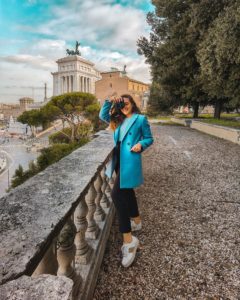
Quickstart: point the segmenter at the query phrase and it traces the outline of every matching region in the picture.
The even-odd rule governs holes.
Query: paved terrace
[[[106,179],[105,168],[111,156],[113,145],[110,134],[105,131],[98,133],[93,140],[35,176],[0,199],[0,299],[9,300],[47,300],[104,300],[199,299],[240,299],[239,236],[239,223],[240,187],[239,183],[240,157],[239,145],[206,135],[185,127],[152,125],[156,143],[144,153],[145,185],[137,190],[144,227],[143,231],[137,234],[141,242],[141,247],[134,265],[126,270],[121,267],[120,256],[121,237],[118,233],[116,219],[111,227],[114,214],[113,204],[109,196],[113,182]],[[101,265],[106,243],[105,257]],[[94,295],[96,280],[97,284]]]
[[[118,232],[117,219],[113,225],[98,279],[94,300],[116,300],[191,299],[210,299],[214,300],[227,299],[240,299],[240,161],[240,147],[230,142],[206,135],[184,127],[152,125],[155,139],[154,145],[146,151],[144,157],[145,185],[137,189],[137,193],[143,220],[143,230],[135,235],[140,239],[141,247],[137,254],[136,260],[131,268],[125,270],[121,265],[120,248],[122,243],[121,236]]]

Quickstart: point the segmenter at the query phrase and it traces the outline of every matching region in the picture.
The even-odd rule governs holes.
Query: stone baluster
[[[102,185],[103,182],[100,174],[98,173],[96,180],[94,182],[94,186],[97,193],[97,195],[95,199],[96,209],[95,214],[94,212],[94,217],[96,221],[100,222],[104,220],[105,218],[105,213],[100,204],[100,201],[102,197],[102,193],[103,194],[101,189]]]
[[[84,197],[80,202],[75,211],[74,219],[77,231],[75,238],[76,252],[76,256],[75,258],[77,263],[83,264],[87,264],[89,261],[92,251],[91,247],[88,244],[85,238],[85,233],[87,229],[88,225],[86,217],[88,210]]]
[[[69,218],[68,220],[61,231],[58,237],[58,243],[57,258],[59,267],[58,268],[57,275],[60,276],[65,276],[73,280],[74,284],[73,289],[73,296],[76,296],[79,292],[80,287],[82,280],[81,281],[81,276],[77,273],[72,265],[74,262],[76,250],[76,245],[75,247],[74,241],[76,233],[76,228],[72,219],[73,218]]]
[[[56,239],[54,239],[54,240],[50,246],[49,247],[44,256],[40,262],[32,275],[32,277],[35,277],[41,274],[49,274],[56,275],[57,273],[58,266],[56,248]]]
[[[94,213],[96,209],[95,199],[96,195],[96,192],[93,183],[91,183],[90,187],[87,194],[85,198],[86,199],[86,203],[88,207],[88,213],[86,219],[87,217],[88,226],[85,235],[88,238],[93,239],[97,239],[98,234],[100,230],[99,229],[94,218]]]
[[[109,197],[110,200],[111,198],[111,191],[112,191],[109,181],[111,180],[108,178],[106,178],[107,186],[105,191],[106,193]]]
[[[108,184],[107,181],[107,176],[105,174],[105,168],[103,168],[100,174],[101,174],[102,182],[103,182],[102,185],[101,189],[102,193],[102,197],[100,201],[100,203],[103,209],[104,208],[108,208],[110,204],[109,201],[109,200],[106,194],[106,189]]]
[[[114,184],[115,174],[116,176],[115,171],[112,175],[112,176],[109,180],[109,184],[112,190]]]

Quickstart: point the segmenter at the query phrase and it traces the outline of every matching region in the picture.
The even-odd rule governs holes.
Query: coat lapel
[[[139,115],[138,114],[134,114],[131,118],[131,119],[128,124],[123,134],[122,141],[123,141],[127,133],[131,127],[137,119]]]

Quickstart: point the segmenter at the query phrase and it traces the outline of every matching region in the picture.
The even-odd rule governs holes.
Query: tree
[[[99,118],[100,105],[97,102],[86,107],[84,114],[84,118],[85,117],[89,120],[90,120],[93,126],[93,130],[96,131],[102,126],[100,126],[100,122],[101,122]]]
[[[165,97],[164,102],[169,102],[169,110],[176,106],[190,104],[194,105],[196,114],[198,110],[198,106],[199,102],[204,100],[205,96],[199,83],[196,80],[196,75],[199,71],[199,66],[195,54],[195,41],[188,36],[188,29],[191,23],[190,13],[191,9],[191,1],[158,0],[153,2],[156,7],[156,12],[148,14],[147,19],[152,29],[149,42],[146,38],[140,38],[138,42],[139,53],[145,55],[152,68],[153,84],[150,97],[150,103],[157,100],[157,94],[159,98]]]
[[[220,119],[220,114],[224,103],[230,102],[228,106],[234,106],[238,108],[240,104],[240,88],[239,83],[240,75],[240,55],[239,48],[240,26],[240,5],[238,1],[229,1],[232,3],[223,10],[215,20],[208,32],[206,37],[199,46],[198,53],[198,57],[201,67],[201,79],[204,84],[204,88],[208,93],[210,95],[216,99],[215,104],[215,117]]]
[[[34,109],[29,111],[24,111],[17,119],[17,121],[21,122],[21,123],[29,125],[33,134],[34,131],[34,127],[36,127],[42,125],[43,116],[40,110]]]
[[[155,13],[149,13],[147,17],[148,22],[152,29],[149,40],[143,37],[138,40],[138,53],[146,56],[146,61],[151,65],[151,69],[153,81],[153,86],[150,97],[150,104],[157,103],[157,94],[160,99],[164,94],[169,104],[170,108],[176,105],[191,105],[194,109],[194,117],[197,117],[198,113],[199,104],[204,105],[211,102],[216,98],[204,88],[205,82],[201,80],[201,66],[198,58],[198,52],[199,46],[204,40],[214,21],[219,15],[233,0],[181,0],[177,1],[173,0],[154,0],[155,9]]]
[[[92,105],[96,105],[97,101],[94,95],[88,93],[76,92],[68,93],[58,96],[53,97],[50,102],[48,102],[44,108],[45,114],[48,118],[52,120],[57,119],[61,119],[62,121],[67,123],[69,128],[71,128],[71,132],[70,141],[73,142],[78,140],[78,128],[84,120],[84,114],[90,109]]]

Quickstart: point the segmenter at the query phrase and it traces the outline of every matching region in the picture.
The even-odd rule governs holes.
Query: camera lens
[[[122,100],[117,103],[117,108],[119,109],[123,109],[125,105],[124,100]]]

